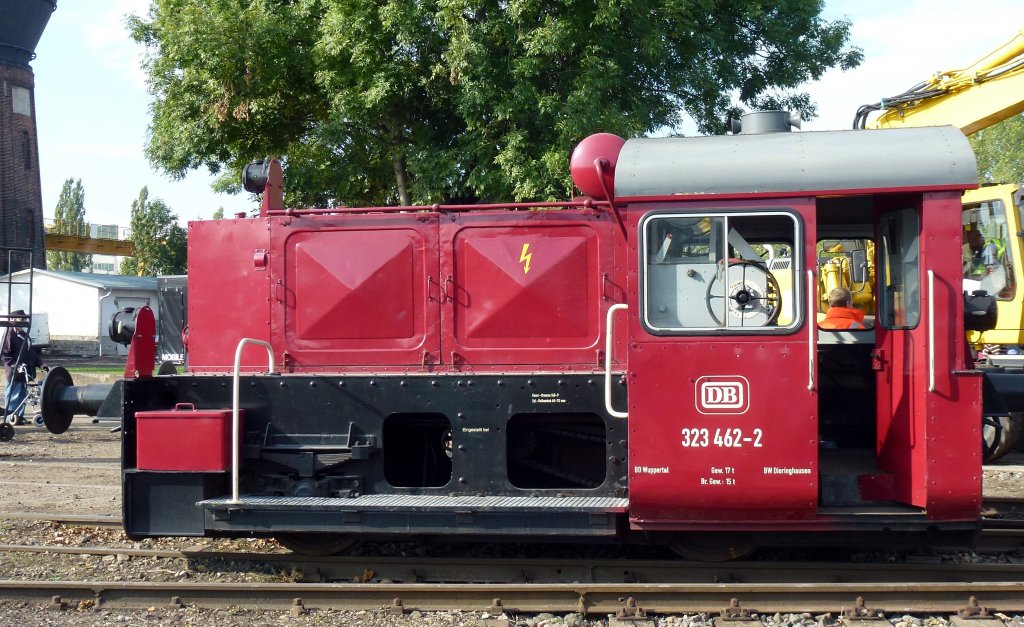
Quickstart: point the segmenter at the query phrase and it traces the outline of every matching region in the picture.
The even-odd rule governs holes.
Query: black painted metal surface
[[[56,0],[0,0],[0,63],[18,66],[27,66],[35,55],[34,51],[52,13],[56,7]]]

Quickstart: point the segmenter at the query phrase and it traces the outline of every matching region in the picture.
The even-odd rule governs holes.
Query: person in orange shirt
[[[838,287],[831,290],[829,294],[829,308],[824,319],[819,324],[819,328],[830,329],[865,329],[864,320],[865,315],[863,311],[852,307],[852,295],[849,289],[842,287]]]

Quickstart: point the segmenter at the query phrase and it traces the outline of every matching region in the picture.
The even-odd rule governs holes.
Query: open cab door
[[[639,308],[632,320],[629,353],[630,494],[633,525],[645,529],[674,528],[683,521],[720,529],[721,525],[814,518],[817,504],[817,404],[813,317],[806,316],[814,278],[808,279],[806,232],[814,232],[813,200],[803,199],[757,206],[741,202],[705,207],[652,211],[639,218],[637,243]]]
[[[870,496],[915,506],[930,519],[975,519],[980,505],[981,471],[981,375],[965,363],[961,258],[948,252],[960,248],[961,236],[959,195],[947,193],[926,193],[917,198],[898,199],[881,205],[878,212],[879,314],[872,364],[877,374],[877,454],[880,473],[871,480]]]

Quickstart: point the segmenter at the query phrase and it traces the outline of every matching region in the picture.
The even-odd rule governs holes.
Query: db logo
[[[701,414],[743,414],[749,409],[749,383],[746,378],[738,375],[728,376],[702,376],[695,382],[696,408]]]

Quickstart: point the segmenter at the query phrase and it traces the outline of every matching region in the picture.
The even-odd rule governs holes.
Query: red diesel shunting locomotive
[[[269,534],[298,549],[334,550],[369,537],[600,537],[663,542],[684,549],[693,538],[733,547],[763,543],[842,543],[860,539],[923,542],[929,530],[966,538],[976,530],[981,492],[980,442],[982,375],[966,362],[960,256],[960,194],[976,184],[975,160],[966,139],[954,128],[791,133],[785,114],[765,112],[746,116],[744,132],[732,136],[628,140],[602,135],[586,139],[573,155],[573,179],[587,197],[564,203],[291,210],[282,208],[280,168],[273,162],[249,166],[246,185],[265,192],[259,217],[191,223],[189,235],[188,373],[130,378],[122,387],[124,526],[131,536]],[[874,284],[869,329],[860,332],[819,330],[818,248],[823,239],[872,241]]]

